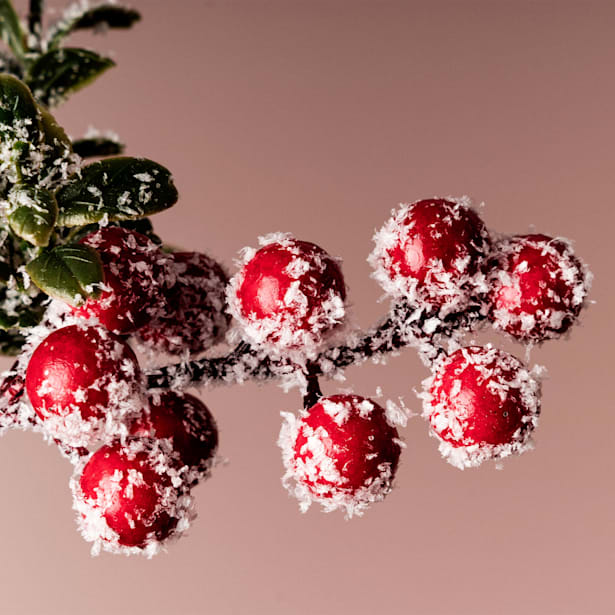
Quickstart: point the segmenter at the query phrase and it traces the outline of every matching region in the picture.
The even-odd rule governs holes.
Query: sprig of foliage
[[[177,193],[170,172],[164,167],[150,160],[131,157],[111,157],[85,165],[82,158],[120,155],[124,146],[113,137],[94,135],[72,142],[49,110],[114,66],[113,61],[90,50],[64,46],[64,42],[73,32],[84,29],[129,28],[141,18],[136,11],[106,1],[92,6],[82,2],[69,6],[62,17],[45,32],[42,27],[44,2],[31,0],[26,25],[21,22],[10,0],[0,0],[0,36],[9,49],[0,59],[0,105],[0,354],[16,354],[24,341],[24,330],[39,323],[49,296],[75,305],[98,293],[105,280],[101,262],[95,250],[78,242],[81,238],[102,224],[116,224],[139,229],[157,240],[148,216],[169,208],[177,201]]]

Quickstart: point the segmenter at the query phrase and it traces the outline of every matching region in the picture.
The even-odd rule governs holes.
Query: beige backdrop
[[[129,145],[128,153],[151,157],[173,170],[182,198],[175,209],[156,218],[156,229],[170,243],[211,253],[232,268],[238,250],[269,231],[288,230],[342,257],[356,319],[366,327],[386,310],[366,262],[372,234],[398,202],[434,195],[467,194],[484,203],[486,223],[502,232],[542,231],[571,238],[596,274],[592,306],[567,341],[550,342],[531,356],[549,367],[536,451],[506,462],[502,472],[490,466],[461,472],[442,462],[421,418],[413,418],[404,432],[407,444],[394,493],[362,518],[346,523],[340,514],[301,513],[280,485],[281,463],[276,443],[281,411],[300,407],[298,393],[284,394],[276,385],[207,389],[201,393],[220,423],[222,452],[231,461],[196,491],[199,517],[187,536],[152,561],[105,555],[91,560],[88,546],[76,532],[68,486],[70,465],[32,433],[8,433],[0,443],[0,610],[1,614],[124,615],[191,614],[234,615],[404,615],[595,615],[613,613],[614,516],[613,469],[613,242],[615,65],[615,5],[611,2],[470,1],[447,2],[200,0],[166,1],[132,0],[145,17],[131,34],[120,32],[103,37],[78,36],[73,41],[111,52],[120,65],[63,107],[57,116],[74,137],[90,126],[117,131]],[[325,393],[344,387],[372,396],[380,385],[387,398],[403,396],[410,408],[419,409],[413,390],[427,374],[411,350],[383,365],[349,369],[347,383],[324,383]],[[499,344],[522,355],[524,350],[492,335]]]

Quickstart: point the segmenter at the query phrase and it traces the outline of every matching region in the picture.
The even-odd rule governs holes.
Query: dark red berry
[[[149,322],[153,317],[166,308],[161,290],[165,281],[166,269],[166,257],[155,243],[144,235],[118,227],[105,227],[83,238],[80,242],[97,250],[103,263],[104,277],[104,288],[98,297],[88,299],[83,306],[75,309],[78,314],[87,317],[94,316],[104,326],[115,333],[124,334],[135,331]]]
[[[226,303],[225,295],[228,278],[219,264],[204,254],[195,252],[182,252],[169,255],[169,268],[173,270],[169,278],[175,281],[164,289],[166,309],[161,311],[149,324],[139,330],[139,336],[153,348],[173,354],[180,354],[187,351],[192,355],[208,349],[223,338],[230,321],[230,315],[225,311]]]
[[[538,342],[557,337],[566,332],[576,320],[585,302],[590,283],[590,277],[585,267],[575,255],[568,241],[537,234],[511,237],[498,244],[498,262],[490,276],[490,300],[491,306],[489,316],[495,327],[524,342]]]
[[[210,466],[218,445],[218,431],[213,417],[205,405],[197,398],[188,394],[181,395],[174,392],[168,391],[150,396],[149,407],[131,426],[130,433],[134,435],[170,439],[174,450],[178,453],[181,463],[195,470],[205,471]]]

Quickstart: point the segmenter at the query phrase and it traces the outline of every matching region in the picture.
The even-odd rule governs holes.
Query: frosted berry
[[[283,481],[287,488],[299,499],[302,510],[306,510],[312,502],[319,502],[327,511],[344,507],[348,516],[359,514],[372,502],[381,500],[389,493],[398,464],[401,449],[397,429],[388,423],[384,409],[371,400],[355,395],[344,394],[322,398],[308,410],[301,413],[298,419],[293,414],[286,414],[279,440],[286,472]]]
[[[402,205],[374,236],[375,247],[369,259],[375,271],[374,276],[388,293],[397,297],[407,297],[412,304],[432,310],[437,309],[444,314],[465,310],[474,298],[486,291],[484,272],[490,249],[490,239],[488,231],[478,214],[463,201],[433,198]]]
[[[102,548],[109,551],[131,553],[144,550],[151,555],[157,551],[161,543],[173,534],[186,528],[189,520],[188,512],[191,501],[173,455],[158,442],[145,438],[132,438],[123,443],[117,441],[102,447],[93,454],[82,468],[78,468],[71,482],[80,528],[86,540],[94,542],[93,550],[98,552]]]
[[[171,280],[175,281],[164,289],[167,308],[163,310],[148,324],[139,330],[139,336],[153,348],[173,354],[180,354],[187,351],[193,355],[206,350],[222,339],[227,330],[231,316],[225,311],[226,303],[225,295],[228,278],[220,265],[204,254],[195,252],[181,252],[169,255],[169,266],[172,270]]]
[[[320,343],[325,335],[344,319],[345,311],[344,302],[346,295],[343,277],[337,262],[321,248],[312,243],[297,240],[289,236],[282,235],[262,239],[264,245],[257,251],[246,251],[244,265],[229,285],[228,302],[233,315],[241,324],[245,337],[254,344],[261,344],[277,350],[300,349],[308,351]]]
[[[165,281],[166,269],[166,258],[157,245],[144,235],[118,227],[105,227],[84,237],[80,242],[97,250],[102,260],[104,273],[104,288],[97,298],[88,299],[83,306],[76,308],[76,312],[85,317],[95,316],[105,328],[119,334],[131,333],[148,323],[158,312],[166,307],[162,302],[164,297],[161,290]]]
[[[200,473],[206,472],[211,466],[218,444],[218,431],[213,417],[206,406],[198,399],[191,395],[168,391],[161,393],[155,393],[150,397],[148,409],[131,425],[130,433],[134,435],[170,439],[173,449],[177,452],[181,463]]]
[[[540,406],[540,383],[536,373],[530,371],[514,356],[487,345],[462,348],[443,358],[435,364],[433,376],[424,383],[426,390],[423,403],[423,415],[429,420],[433,433],[440,441],[440,451],[450,463],[460,468],[475,466],[490,458],[494,459],[521,452],[528,448],[531,433],[537,422]]]
[[[45,338],[32,353],[26,372],[26,389],[31,405],[53,435],[68,444],[77,446],[90,444],[92,439],[115,430],[121,430],[122,421],[141,408],[137,395],[139,386],[140,371],[136,357],[128,345],[122,340],[102,327],[70,325],[54,331]]]
[[[583,305],[590,286],[590,275],[585,267],[574,254],[570,245],[566,240],[556,239],[540,234],[512,236],[498,244],[498,265],[493,269],[490,281],[490,318],[496,328],[507,333],[524,342],[538,342],[557,337],[567,331],[576,320]]]

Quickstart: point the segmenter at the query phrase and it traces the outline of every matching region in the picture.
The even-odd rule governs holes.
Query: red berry
[[[137,396],[140,374],[137,359],[128,345],[119,338],[102,327],[70,325],[52,332],[36,348],[30,359],[26,374],[26,391],[33,408],[53,435],[68,444],[88,446],[92,439],[121,427],[121,422],[136,411],[130,401]]]
[[[155,349],[179,355],[187,349],[192,355],[208,349],[223,338],[230,321],[230,315],[225,312],[226,301],[225,294],[228,278],[219,264],[204,254],[195,252],[183,252],[169,255],[169,266],[172,270],[174,283],[165,289],[167,310],[162,312],[148,324],[139,330],[140,337]]]
[[[288,236],[277,236],[275,241],[266,244],[257,251],[247,251],[244,266],[229,284],[228,300],[231,311],[242,326],[244,334],[250,342],[264,345],[276,350],[295,349],[309,350],[321,342],[325,334],[332,330],[345,316],[344,302],[346,295],[343,277],[337,262],[321,248],[311,243],[297,240]]]
[[[161,444],[149,439],[133,438],[123,444],[118,441],[102,447],[92,455],[82,469],[77,471],[71,482],[76,508],[80,515],[78,522],[86,540],[94,542],[94,552],[103,549],[129,553],[146,549],[150,555],[155,553],[160,543],[168,538],[177,530],[183,530],[187,526],[190,501],[187,490],[173,457]],[[120,547],[134,548],[127,550]]]
[[[512,237],[498,244],[498,266],[492,271],[490,293],[491,307],[489,316],[495,327],[525,342],[538,342],[557,337],[567,331],[576,320],[583,305],[590,286],[590,274],[574,253],[567,240],[557,239],[539,234]]]
[[[370,502],[382,500],[390,491],[401,451],[397,429],[389,424],[384,409],[371,400],[355,395],[335,395],[322,398],[308,410],[301,413],[299,419],[290,414],[284,414],[286,421],[282,428],[279,440],[286,472],[283,481],[287,487],[300,501],[302,510],[306,510],[313,501],[319,502],[327,511],[344,506],[348,515],[361,514]]]
[[[389,294],[406,297],[414,304],[442,310],[444,314],[465,310],[475,296],[485,291],[484,270],[490,247],[490,236],[480,217],[465,202],[434,198],[401,206],[374,237],[375,247],[369,259],[375,270],[374,276]]]
[[[435,366],[433,376],[424,383],[428,391],[424,398],[423,414],[430,422],[434,434],[441,441],[440,450],[450,463],[461,468],[475,466],[487,459],[504,457],[513,453],[523,452],[528,446],[531,433],[537,422],[540,406],[540,383],[535,373],[530,372],[516,357],[488,346],[483,347],[477,346],[462,348],[443,358]]]
[[[165,306],[160,305],[162,295],[161,291],[165,278],[165,268],[166,258],[157,245],[144,235],[118,227],[105,227],[83,238],[80,242],[97,250],[103,263],[104,277],[104,287],[97,299],[88,299],[83,306],[75,309],[78,314],[87,318],[93,316],[106,328],[116,333],[123,334],[133,332],[147,323]]]
[[[193,470],[201,472],[207,471],[211,464],[218,445],[218,431],[213,417],[205,405],[197,398],[188,394],[181,395],[171,391],[152,395],[147,411],[133,423],[129,432],[134,435],[160,438],[170,438],[173,449],[177,452],[182,464],[188,466]]]

